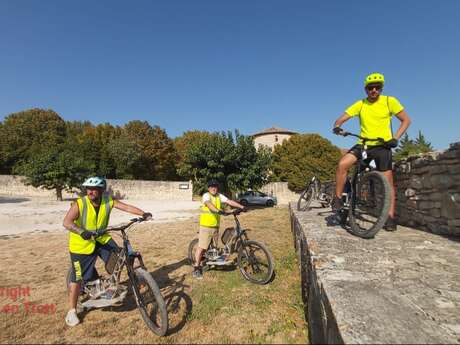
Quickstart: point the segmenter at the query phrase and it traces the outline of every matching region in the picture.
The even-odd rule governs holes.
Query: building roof
[[[253,134],[252,136],[256,137],[259,136],[269,134],[297,134],[297,132],[282,128],[278,127],[270,127],[272,128],[268,128],[261,131]]]

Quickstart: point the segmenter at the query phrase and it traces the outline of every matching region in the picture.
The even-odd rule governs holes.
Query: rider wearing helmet
[[[353,117],[359,117],[361,131],[360,136],[368,138],[382,138],[386,141],[386,145],[382,146],[378,141],[368,141],[368,156],[369,160],[374,159],[378,170],[382,172],[387,178],[391,187],[391,201],[388,220],[384,227],[387,230],[392,231],[396,230],[395,211],[395,190],[393,181],[392,166],[392,153],[391,148],[396,148],[398,145],[398,141],[408,128],[411,122],[410,118],[396,97],[381,95],[385,82],[384,74],[378,73],[372,73],[367,76],[364,81],[364,86],[367,97],[356,102],[345,110],[345,112],[335,121],[333,130],[334,134],[339,134],[343,131],[341,125]],[[336,194],[332,204],[333,210],[338,211],[344,206],[341,199],[349,168],[353,166],[362,153],[362,144],[360,139],[357,144],[350,149],[340,160],[336,172]],[[396,116],[401,123],[396,133],[392,133],[391,122],[392,116]]]
[[[220,215],[226,214],[223,210],[223,204],[226,204],[230,206],[244,210],[244,206],[235,201],[229,199],[224,195],[219,193],[219,182],[213,178],[212,180],[208,181],[208,192],[203,195],[200,219],[199,238],[198,246],[195,255],[195,264],[192,276],[198,279],[202,279],[202,269],[200,265],[203,253],[207,250],[213,237],[217,243],[220,221]]]
[[[94,176],[85,180],[82,186],[86,191],[86,196],[81,197],[71,204],[71,206],[64,219],[63,225],[69,232],[69,250],[71,259],[72,267],[71,281],[69,291],[69,299],[70,309],[67,314],[66,319],[67,325],[72,326],[78,325],[79,321],[76,310],[77,302],[81,287],[81,282],[95,280],[98,276],[97,272],[94,266],[98,255],[107,263],[112,251],[117,251],[119,248],[109,234],[105,232],[107,228],[111,211],[114,207],[120,210],[137,215],[142,216],[147,219],[152,217],[151,213],[147,213],[140,209],[131,205],[126,204],[118,200],[114,200],[111,196],[105,193],[106,187],[106,180],[101,177]]]

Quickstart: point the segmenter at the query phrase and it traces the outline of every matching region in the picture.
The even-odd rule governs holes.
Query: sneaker
[[[344,207],[342,199],[335,196],[331,204],[332,210],[332,211],[337,212],[341,210]]]
[[[194,269],[192,273],[192,277],[196,279],[203,279],[202,269],[199,267],[194,267]]]
[[[79,324],[80,322],[80,321],[77,315],[76,309],[72,309],[70,310],[69,310],[66,316],[65,321],[68,326],[73,327]]]
[[[383,228],[388,231],[396,231],[397,229],[397,224],[394,218],[390,217],[389,216]]]

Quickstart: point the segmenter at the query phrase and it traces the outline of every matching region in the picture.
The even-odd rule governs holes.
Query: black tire
[[[160,290],[157,284],[149,272],[142,268],[138,268],[134,271],[135,275],[135,280],[132,284],[136,284],[137,290],[133,287],[135,294],[135,299],[142,317],[146,324],[152,332],[159,336],[163,336],[166,334],[168,327],[168,317],[166,305]]]
[[[195,239],[191,241],[188,248],[188,256],[189,264],[192,266],[196,265],[195,264],[195,256],[196,250],[198,246],[198,239]]]
[[[246,206],[248,205],[248,201],[246,199],[242,199],[240,202],[241,205]]]
[[[266,205],[268,207],[273,207],[274,205],[274,204],[273,200],[267,200]]]
[[[314,184],[310,182],[309,186],[302,192],[298,200],[297,205],[297,210],[300,211],[304,211],[308,210],[313,198],[315,192],[314,188]]]
[[[350,227],[349,231],[355,235],[365,239],[373,238],[386,222],[390,205],[390,194],[391,192],[390,185],[387,179],[381,172],[371,171],[362,175],[355,189],[351,191],[349,214]]]
[[[244,246],[240,244],[238,251],[237,265],[241,273],[245,279],[253,283],[262,285],[268,283],[272,278],[274,271],[274,260],[268,248],[262,243],[255,241],[249,240],[244,242]]]

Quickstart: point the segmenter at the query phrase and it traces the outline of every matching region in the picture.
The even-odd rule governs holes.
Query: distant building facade
[[[282,128],[276,127],[270,127],[252,135],[254,139],[255,148],[259,149],[262,145],[268,147],[272,152],[276,145],[284,143],[283,141],[288,139],[294,134],[298,134],[296,132]]]

